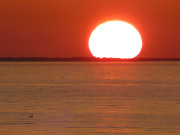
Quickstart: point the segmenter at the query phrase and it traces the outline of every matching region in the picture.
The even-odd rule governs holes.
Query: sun
[[[101,58],[115,58],[128,59],[136,57],[140,52],[142,48],[142,40],[140,34],[133,25],[130,24],[122,21],[108,21],[96,27],[92,33],[89,39],[89,48],[93,56]]]

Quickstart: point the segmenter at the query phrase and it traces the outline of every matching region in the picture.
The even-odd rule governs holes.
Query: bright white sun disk
[[[92,33],[89,39],[89,48],[93,56],[103,58],[101,57],[112,58],[133,58],[137,56],[140,52],[142,47],[142,40],[140,35],[138,31],[131,25],[127,23],[120,21],[109,21],[98,26]]]

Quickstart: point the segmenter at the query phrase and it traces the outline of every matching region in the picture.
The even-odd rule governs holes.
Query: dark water
[[[45,62],[23,63],[0,63],[0,135],[117,135],[180,135],[180,62],[135,62],[131,63],[127,62],[120,63],[106,62],[102,63],[88,62],[69,62],[65,63]],[[33,117],[28,116],[33,115]]]

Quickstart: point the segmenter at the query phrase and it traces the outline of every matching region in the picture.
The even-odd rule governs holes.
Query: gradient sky
[[[180,58],[180,1],[178,0],[0,0],[0,57],[75,57],[92,56],[88,47],[88,40],[92,31],[97,25],[109,20],[118,20],[125,21],[135,26],[141,34],[143,41],[143,47],[141,52],[138,57],[143,58]]]

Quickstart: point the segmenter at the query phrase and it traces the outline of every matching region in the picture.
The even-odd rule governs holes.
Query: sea
[[[180,135],[180,61],[147,61],[145,62],[0,62],[0,135]]]

